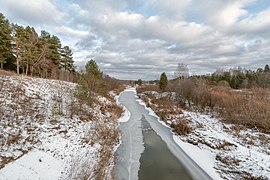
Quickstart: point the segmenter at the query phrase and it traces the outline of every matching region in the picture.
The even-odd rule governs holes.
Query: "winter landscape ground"
[[[21,179],[82,179],[87,178],[92,179],[96,177],[107,179],[112,179],[113,159],[113,155],[118,143],[119,133],[116,112],[117,107],[113,98],[106,98],[96,95],[94,105],[90,107],[80,101],[75,97],[76,84],[68,82],[21,76],[0,76],[0,115],[1,119],[0,124],[0,180]]]
[[[119,102],[119,97],[112,90],[109,97],[95,96],[94,105],[90,107],[76,97],[77,84],[62,81],[11,75],[1,75],[0,80],[0,105],[1,125],[0,134],[1,139],[0,154],[0,179],[45,179],[114,179],[114,153],[121,142],[119,134],[119,123],[125,123],[131,118],[131,112]],[[243,126],[223,122],[216,115],[209,112],[204,112],[185,110],[175,103],[175,93],[147,91],[137,93],[134,87],[124,92],[133,92],[139,103],[148,111],[150,116],[156,117],[159,123],[171,129],[173,139],[186,154],[213,179],[270,179],[270,135],[255,128],[250,129]],[[178,122],[185,122],[180,129],[175,126]],[[120,118],[122,108],[124,112]],[[137,114],[138,118],[142,115]]]

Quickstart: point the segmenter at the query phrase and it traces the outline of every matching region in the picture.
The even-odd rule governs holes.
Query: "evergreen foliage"
[[[218,83],[221,81],[226,81],[229,83],[230,87],[234,89],[245,88],[259,87],[266,88],[270,87],[270,73],[269,66],[267,65],[263,68],[259,68],[255,71],[250,70],[246,70],[239,67],[237,69],[235,68],[231,69],[228,71],[216,72],[214,73],[210,76],[205,76],[206,79],[213,83]]]
[[[270,72],[270,69],[268,63],[266,66],[265,64],[264,72],[267,72],[265,73]]]
[[[18,74],[21,73],[27,75],[59,79],[62,71],[73,73],[75,72],[75,68],[71,49],[67,46],[62,47],[60,39],[56,36],[42,30],[40,36],[38,34],[33,27],[26,27],[20,26],[16,24],[10,24],[9,22],[1,12],[0,15],[0,26],[1,24],[0,33],[0,69],[14,70],[16,69]]]
[[[63,70],[71,72],[75,72],[75,68],[73,59],[72,54],[73,56],[72,50],[68,47],[70,46],[65,46],[61,49],[60,53],[61,51],[61,62],[60,64],[62,65],[60,65]]]
[[[142,85],[142,81],[143,83],[142,79],[137,79],[139,80],[135,81],[135,84]]]
[[[78,87],[79,95],[87,100],[88,104],[91,105],[92,99],[92,93],[98,93],[96,94],[106,95],[107,91],[107,84],[104,77],[103,78],[103,74],[100,70],[96,62],[92,59],[88,61],[85,66],[85,72],[82,73],[78,76],[80,76],[78,80]]]
[[[160,77],[159,85],[159,89],[163,91],[164,91],[168,84],[168,81],[167,76],[165,72],[163,72]]]
[[[0,14],[0,27],[1,25],[0,32],[0,68],[2,69],[4,68],[4,64],[8,63],[8,61],[13,59],[12,56],[12,46],[11,41],[12,43],[11,34],[11,30],[9,22],[4,16],[1,12]]]
[[[92,60],[88,61],[85,67],[87,74],[95,77],[96,78],[100,78],[104,75],[103,74],[100,70],[98,66],[95,61],[91,59]]]

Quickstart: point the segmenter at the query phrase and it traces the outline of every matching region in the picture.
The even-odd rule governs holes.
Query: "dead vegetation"
[[[172,123],[171,126],[179,135],[186,135],[192,132],[192,128],[189,125],[187,119],[183,118],[181,119],[176,123]]]
[[[241,161],[242,160],[239,160],[229,156],[225,156],[225,157],[219,154],[216,155],[216,160],[221,162],[226,165],[230,165],[231,167],[231,165],[238,166],[239,166],[239,165]]]
[[[0,76],[12,76],[17,74],[11,71],[8,71],[0,69]]]
[[[218,89],[214,89],[216,90],[212,90],[212,96],[219,100],[215,110],[219,112],[222,118],[227,122],[246,126],[252,128],[258,128],[266,132],[270,132],[270,103],[269,99],[265,98],[269,95],[263,94],[265,95],[254,93],[253,91],[243,92],[242,93],[231,91],[226,91]]]
[[[269,89],[256,88],[256,89],[233,90],[227,87],[221,86],[215,86],[211,85],[206,81],[198,79],[186,79],[178,82],[173,89],[176,93],[176,100],[183,108],[194,109],[204,112],[210,111],[214,114],[218,114],[226,122],[236,124],[243,125],[250,128],[258,128],[266,132],[270,133],[270,94]]]
[[[151,85],[147,86],[145,85],[137,89],[138,92],[144,92],[143,94],[139,94],[139,96],[146,104],[146,106],[151,107],[151,108],[157,115],[162,120],[166,123],[170,122],[170,127],[172,127],[177,134],[182,135],[186,135],[192,132],[192,129],[187,119],[186,119],[181,116],[182,112],[181,108],[178,107],[176,103],[172,101],[172,99],[171,95],[166,95],[158,97],[157,97],[151,93],[154,92],[149,90],[156,89],[154,85]],[[145,92],[143,91],[148,90]]]
[[[93,146],[93,145],[97,143],[101,145],[99,152],[99,161],[93,168],[93,174],[89,174],[86,170],[87,167],[91,167],[92,165],[90,161],[84,161],[80,168],[74,168],[74,170],[71,170],[70,177],[73,177],[81,179],[112,179],[113,159],[113,155],[115,146],[119,141],[120,132],[117,120],[123,114],[123,109],[114,102],[113,101],[102,103],[95,98],[89,97],[81,92],[77,92],[76,96],[80,95],[77,102],[73,102],[71,107],[76,111],[72,111],[72,115],[77,114],[82,121],[92,121],[95,129],[84,134],[88,135],[84,138],[84,142],[89,143]],[[86,105],[96,106],[99,110],[101,114],[107,117],[104,121],[100,121],[95,117],[96,115],[90,113],[89,108],[87,110]],[[120,89],[116,93],[124,88],[119,86]],[[99,97],[97,93],[95,97]],[[88,102],[91,101],[91,104]]]

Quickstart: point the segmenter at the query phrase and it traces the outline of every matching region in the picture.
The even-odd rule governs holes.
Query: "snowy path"
[[[170,129],[159,122],[153,113],[149,112],[143,103],[135,96],[135,89],[132,93],[132,91],[124,92],[120,97],[120,102],[128,109],[131,114],[130,118],[127,122],[121,123],[120,127],[122,136],[122,143],[117,151],[116,170],[116,179],[138,179],[138,172],[140,165],[139,161],[141,154],[144,150],[142,134],[141,125],[141,118],[143,115],[154,130],[161,138],[167,145],[169,149],[174,155],[177,158],[181,161],[194,179],[206,180],[215,178],[216,177],[219,179],[214,172],[211,177],[196,164],[179,146],[175,141],[172,133]]]

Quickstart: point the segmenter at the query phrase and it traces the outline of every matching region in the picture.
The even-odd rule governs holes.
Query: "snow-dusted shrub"
[[[176,132],[177,133],[180,135],[186,135],[192,132],[192,129],[189,124],[187,119],[183,118],[178,121],[171,124],[171,126]]]

